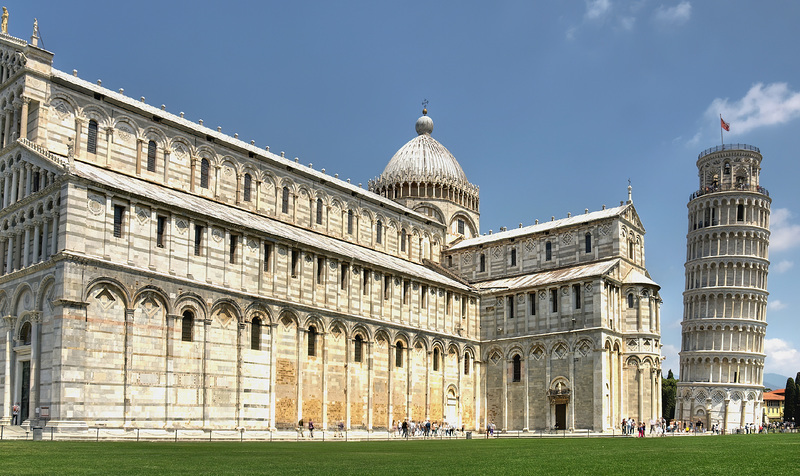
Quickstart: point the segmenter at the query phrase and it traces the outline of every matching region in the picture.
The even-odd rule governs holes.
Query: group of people
[[[626,418],[628,419],[623,418],[621,424],[622,435],[632,435],[636,434],[637,437],[645,437],[648,427],[644,421],[636,422],[632,417]],[[651,419],[649,422],[649,436],[665,436],[665,434],[668,429],[667,421],[663,418],[659,419]]]
[[[445,422],[441,424],[427,420],[420,422],[405,420],[401,422],[393,422],[392,429],[399,437],[407,438],[411,436],[433,437],[440,436],[456,436],[456,433],[460,431],[463,435],[465,429],[463,426],[459,429],[452,425]]]

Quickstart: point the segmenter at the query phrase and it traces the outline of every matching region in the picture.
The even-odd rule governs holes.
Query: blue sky
[[[688,196],[699,187],[695,163],[699,152],[720,143],[719,113],[732,125],[724,140],[760,146],[763,156],[761,182],[773,198],[766,371],[794,376],[800,368],[800,341],[795,323],[800,296],[793,288],[800,268],[800,193],[796,183],[800,118],[800,64],[797,60],[797,26],[800,22],[800,2],[691,1],[437,2],[206,2],[69,2],[41,0],[8,2],[10,35],[28,39],[36,16],[45,48],[55,53],[55,66],[127,94],[186,117],[249,140],[362,184],[379,175],[396,150],[415,135],[414,126],[424,97],[436,126],[433,135],[456,156],[470,180],[481,187],[481,231],[495,230],[614,205],[625,198],[630,177],[634,202],[646,226],[647,268],[661,286],[664,368],[678,370]]]

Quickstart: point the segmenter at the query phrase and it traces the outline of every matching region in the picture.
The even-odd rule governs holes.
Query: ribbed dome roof
[[[415,126],[418,136],[408,142],[396,152],[385,168],[378,180],[385,181],[434,181],[444,183],[468,183],[467,177],[454,156],[440,143],[431,137],[434,122],[427,115],[423,115],[417,121]]]

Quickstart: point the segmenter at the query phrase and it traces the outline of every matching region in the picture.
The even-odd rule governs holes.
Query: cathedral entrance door
[[[458,422],[457,405],[457,400],[455,396],[452,391],[448,393],[447,401],[446,414],[446,422],[451,425],[457,426]]]
[[[17,424],[21,424],[23,421],[28,419],[29,411],[30,380],[30,361],[21,361],[22,372],[20,385],[21,385],[20,407],[20,411]]]
[[[555,412],[556,428],[559,430],[563,430],[567,428],[566,421],[566,410],[567,404],[555,404]]]

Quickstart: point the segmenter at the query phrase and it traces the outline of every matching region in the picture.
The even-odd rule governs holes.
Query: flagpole
[[[721,125],[723,121],[721,117],[721,112],[720,114],[720,127],[721,141],[721,145],[723,148],[724,150],[724,144],[723,131],[723,127],[721,127]]]

